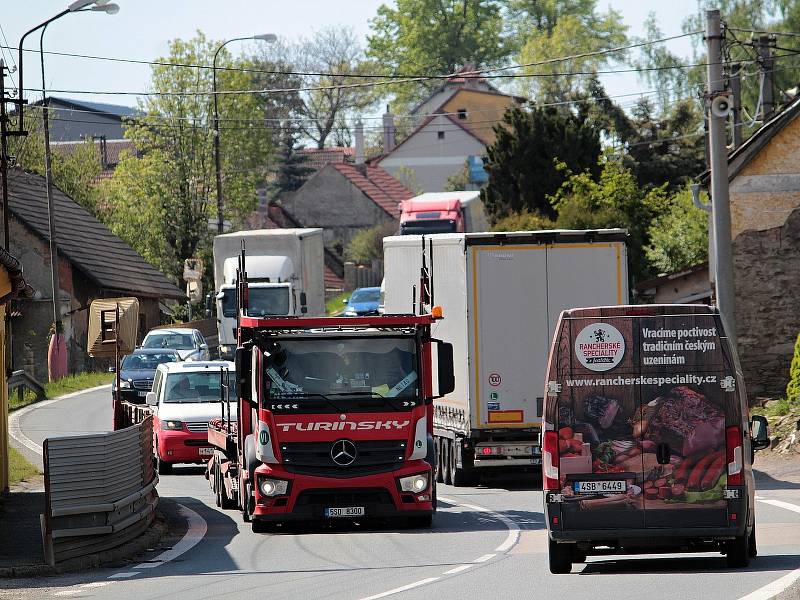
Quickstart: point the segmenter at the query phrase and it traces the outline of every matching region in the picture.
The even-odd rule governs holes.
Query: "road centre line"
[[[371,596],[360,599],[363,600],[375,600],[406,591],[419,587],[438,580],[441,577],[431,577],[413,583]]]
[[[482,556],[472,561],[474,563],[482,563],[487,561],[495,557],[496,555],[495,553],[491,553]]]
[[[188,527],[187,531],[178,543],[168,550],[151,559],[152,562],[141,563],[133,567],[133,569],[150,569],[160,566],[177,558],[191,549],[203,539],[207,532],[207,522],[196,512],[182,504],[178,504],[178,512],[188,520]]]
[[[134,576],[138,574],[137,572],[118,572],[120,573],[116,573],[109,576],[108,579],[121,579],[128,578]]]
[[[464,564],[462,565],[461,565],[444,572],[443,575],[447,575],[454,574],[465,571],[473,566],[472,564]]]

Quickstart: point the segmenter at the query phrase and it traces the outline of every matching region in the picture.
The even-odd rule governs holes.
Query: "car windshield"
[[[165,352],[161,353],[149,353],[133,354],[126,356],[123,360],[121,367],[122,370],[155,370],[159,364],[179,361],[180,357],[174,352]]]
[[[166,381],[166,392],[164,398],[164,403],[186,403],[219,402],[220,398],[220,372],[218,368],[194,372],[182,372],[169,374]],[[231,400],[236,399],[235,375],[231,371],[228,375],[228,380]]]
[[[444,233],[448,233],[455,232],[457,225],[455,221],[451,220],[436,219],[434,220],[423,220],[407,221],[401,225],[401,235]]]
[[[168,348],[180,350],[193,349],[193,344],[192,335],[187,333],[152,333],[147,336],[142,347],[145,348]]]
[[[369,302],[378,303],[380,300],[380,291],[379,287],[374,289],[358,289],[354,291],[350,299],[349,303],[362,303]]]
[[[375,338],[358,338],[314,339],[299,339],[274,342],[269,351],[270,355],[265,363],[267,378],[271,382],[269,395],[273,398],[320,394],[327,396],[338,395],[363,394],[406,398],[415,396],[418,388],[418,379],[415,340],[409,337]]]
[[[249,291],[249,303],[248,316],[286,315],[290,313],[288,287],[270,288],[255,288],[251,287]],[[222,308],[223,316],[227,318],[235,318],[237,313],[237,295],[235,289],[227,289],[222,291]]]

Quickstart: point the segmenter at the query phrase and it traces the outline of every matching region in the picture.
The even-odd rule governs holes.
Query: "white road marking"
[[[74,590],[65,590],[57,592],[53,595],[58,596],[69,596],[76,595],[82,592],[80,591],[82,590],[76,590],[72,589]]]
[[[93,582],[82,585],[81,587],[86,588],[96,588],[103,587],[107,585],[111,582],[105,581],[101,581],[103,582]]]
[[[132,577],[139,574],[140,573],[134,572],[119,572],[121,573],[116,573],[109,576],[108,578],[111,579],[120,579]]]
[[[182,504],[178,504],[178,512],[188,520],[188,529],[182,539],[170,549],[151,559],[154,562],[141,563],[131,568],[135,569],[150,569],[160,566],[177,558],[191,549],[201,541],[206,534],[207,530],[207,523],[199,514]]]
[[[447,575],[454,574],[465,571],[473,566],[472,564],[464,564],[444,572],[443,575]]]
[[[800,513],[800,506],[780,500],[768,499],[762,497],[756,496],[755,499],[760,502],[785,509],[793,512]]]
[[[496,556],[496,554],[495,553],[491,553],[482,556],[472,561],[474,563],[482,563],[487,561],[490,560]]]
[[[518,541],[520,533],[519,527],[512,519],[481,506],[469,504],[459,504],[463,507],[478,512],[485,512],[490,514],[505,524],[508,530],[508,534],[504,542],[494,549],[495,552],[504,553],[511,549]],[[448,498],[446,501],[456,504],[454,500]]]
[[[778,595],[789,587],[800,578],[800,568],[792,571],[780,578],[770,583],[739,599],[740,600],[768,600]],[[754,497],[759,502],[788,510],[793,512],[800,513],[800,506],[790,503],[784,501],[769,499],[759,496]]]
[[[375,595],[363,598],[360,600],[375,600],[399,593],[422,586],[435,581],[439,579],[439,577],[431,577],[400,587]]]

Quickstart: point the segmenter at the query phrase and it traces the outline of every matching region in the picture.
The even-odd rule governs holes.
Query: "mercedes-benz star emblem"
[[[356,446],[351,440],[343,439],[333,443],[330,453],[333,462],[339,466],[349,466],[356,460],[357,454]]]

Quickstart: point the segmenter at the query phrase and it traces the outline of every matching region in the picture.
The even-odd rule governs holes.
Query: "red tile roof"
[[[398,219],[400,214],[399,205],[401,201],[410,199],[414,194],[384,169],[373,165],[363,165],[361,170],[357,165],[345,163],[331,165],[364,193],[368,197],[391,216]]]
[[[304,165],[317,171],[329,163],[343,163],[355,156],[355,148],[351,147],[330,147],[322,149],[310,148],[300,150],[300,154],[305,154],[308,158]]]

